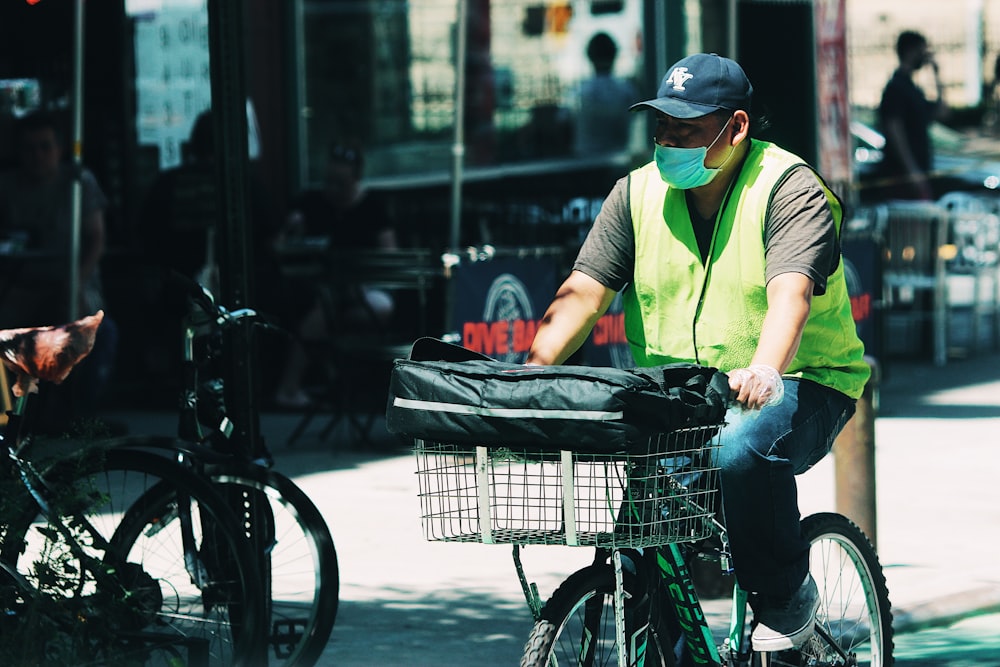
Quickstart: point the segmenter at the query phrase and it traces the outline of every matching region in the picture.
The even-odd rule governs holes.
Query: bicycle
[[[8,462],[0,468],[2,538],[0,556],[0,658],[4,664],[65,664],[220,665],[249,664],[259,649],[264,594],[257,573],[259,568],[224,501],[207,483],[179,465],[147,453],[106,447],[101,441],[81,443],[62,438],[35,438],[29,399],[41,380],[61,382],[90,350],[102,313],[60,326],[0,331],[0,345],[5,365],[16,370],[15,400],[2,433]],[[164,525],[162,509],[186,516],[189,524],[183,534]],[[144,493],[153,487],[161,489],[164,501],[156,509],[141,501]]]
[[[246,319],[259,327],[274,327],[253,309],[228,310],[217,303],[210,291],[202,285],[177,277],[175,282],[183,286],[189,298],[190,309],[183,326],[183,358],[177,438],[153,436],[130,436],[117,440],[114,446],[164,452],[204,478],[233,492],[233,504],[243,512],[242,523],[260,542],[258,557],[264,567],[266,601],[270,619],[267,635],[267,664],[306,667],[316,663],[330,638],[339,603],[339,569],[332,535],[318,508],[290,478],[271,468],[270,456],[254,461],[233,452],[227,441],[234,428],[226,413],[223,381],[212,365],[222,354],[225,334]],[[154,507],[167,500],[154,488],[145,500]]]
[[[875,551],[860,529],[840,514],[821,513],[802,519],[802,533],[811,544],[810,569],[822,596],[813,637],[798,650],[771,654],[753,652],[749,639],[753,624],[747,594],[735,586],[729,628],[724,634],[712,631],[689,569],[693,558],[717,559],[723,571],[732,574],[725,527],[716,516],[718,476],[714,453],[721,445],[721,423],[695,426],[661,434],[614,455],[480,446],[474,447],[416,440],[422,518],[427,539],[513,545],[513,562],[534,622],[521,662],[522,667],[553,665],[688,666],[762,667],[769,665],[809,665],[815,667],[889,667],[892,663],[892,618],[885,579]],[[594,563],[567,577],[543,606],[535,585],[528,583],[520,558],[520,548],[531,543],[595,547]]]

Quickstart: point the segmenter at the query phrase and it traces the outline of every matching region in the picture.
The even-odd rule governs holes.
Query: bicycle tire
[[[55,647],[76,653],[65,664],[177,664],[178,655],[210,665],[252,665],[262,649],[263,595],[256,562],[235,525],[235,516],[209,484],[179,465],[151,453],[121,450],[91,451],[76,460],[59,461],[44,472],[44,478],[59,489],[59,497],[99,498],[99,505],[89,507],[84,517],[74,512],[71,527],[77,530],[85,519],[90,542],[75,542],[88,550],[87,559],[111,572],[115,590],[102,589],[98,575],[88,581],[83,569],[70,565],[65,571],[79,578],[77,596],[87,613],[87,636],[81,645]],[[40,571],[33,568],[42,549],[67,549],[58,531],[49,530],[34,506],[11,527],[0,550],[0,558],[37,586]],[[187,499],[197,522],[198,554],[185,562],[185,552],[158,513],[138,500],[152,487],[172,490],[175,499]],[[200,582],[194,585],[191,571],[201,574]],[[125,533],[134,536],[126,542],[118,538]]]
[[[288,477],[273,470],[191,447],[189,443],[169,437],[153,436],[128,436],[112,441],[114,447],[148,452],[172,460],[179,452],[218,488],[224,483],[267,498],[269,511],[261,513],[257,520],[266,520],[266,526],[257,526],[266,541],[273,543],[259,557],[265,579],[265,598],[269,608],[267,666],[308,667],[317,662],[329,640],[339,605],[339,566],[331,533],[321,513],[308,496]],[[301,595],[305,590],[313,593],[305,623],[289,626],[288,610],[293,602],[302,608]],[[290,647],[276,629],[282,627],[302,628],[300,640]],[[312,583],[296,586],[285,583],[293,579]],[[253,517],[243,516],[243,521],[254,521]],[[279,602],[275,606],[275,590]],[[237,497],[235,504],[244,502]]]
[[[845,663],[840,654],[855,655],[857,667],[892,667],[893,635],[891,609],[883,571],[874,548],[861,530],[843,515],[832,513],[819,513],[804,518],[801,523],[802,536],[810,542],[810,571],[816,582],[820,598],[817,620],[819,631],[798,650],[768,654],[755,654],[752,665],[774,667],[807,664],[823,667],[842,667]]]
[[[545,605],[526,642],[520,665],[524,667],[573,666],[618,665],[618,645],[615,628],[614,607],[615,574],[610,564],[595,564],[573,573],[557,588]],[[636,619],[635,624],[642,627],[628,643],[645,647],[629,653],[633,656],[642,655],[644,665],[652,667],[673,667],[674,662],[671,650],[663,650],[666,640],[655,632],[656,623],[648,624],[648,608],[643,619]],[[638,600],[644,595],[635,579],[626,572],[623,577],[627,600]],[[633,624],[627,621],[627,629]],[[630,658],[630,664],[637,662]]]
[[[270,601],[271,615],[268,639],[269,664],[291,667],[307,667],[316,664],[327,645],[334,625],[339,604],[339,572],[336,551],[331,533],[319,510],[304,492],[289,477],[275,471],[252,466],[242,466],[229,470],[216,469],[209,473],[213,482],[262,492],[269,502],[273,524],[273,539],[268,550],[270,561]],[[293,645],[283,644],[288,631],[298,632],[301,626],[301,636]]]

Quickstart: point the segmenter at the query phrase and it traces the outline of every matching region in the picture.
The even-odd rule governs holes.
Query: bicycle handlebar
[[[221,328],[228,328],[240,321],[250,319],[253,325],[266,329],[288,333],[281,327],[267,320],[263,315],[253,308],[241,308],[233,310],[229,310],[217,302],[214,295],[208,287],[180,273],[172,272],[170,278],[170,282],[178,286],[188,297],[193,307],[197,307],[200,311],[211,319]]]

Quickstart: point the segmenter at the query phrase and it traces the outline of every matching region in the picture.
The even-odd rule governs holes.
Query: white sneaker
[[[777,599],[759,594],[754,604],[754,615],[757,623],[751,638],[753,650],[763,652],[774,652],[795,649],[805,643],[813,633],[816,613],[819,606],[819,599],[817,587],[811,575],[809,573],[799,588],[789,599]]]

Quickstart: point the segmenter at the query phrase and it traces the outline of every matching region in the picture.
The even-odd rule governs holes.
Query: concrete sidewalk
[[[340,565],[340,609],[333,636],[320,664],[355,665],[434,665],[517,664],[532,622],[513,569],[510,546],[425,542],[420,523],[414,460],[404,443],[376,428],[377,443],[366,451],[346,446],[347,433],[342,424],[325,444],[317,438],[322,421],[291,450],[283,444],[297,416],[267,413],[261,416],[262,431],[275,455],[277,468],[293,477],[324,513],[334,538]],[[1000,579],[992,555],[1000,544],[995,529],[1000,523],[1000,418],[1000,355],[987,355],[937,368],[927,363],[893,363],[886,370],[876,428],[878,545],[890,592],[897,632],[905,632],[979,613],[1000,610]],[[588,563],[591,549],[535,546],[522,550],[526,573],[545,599],[569,573]],[[829,457],[799,479],[802,514],[834,510],[834,458]],[[170,414],[122,413],[132,432],[170,432],[174,424]]]

